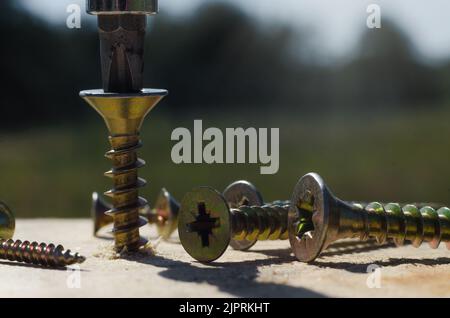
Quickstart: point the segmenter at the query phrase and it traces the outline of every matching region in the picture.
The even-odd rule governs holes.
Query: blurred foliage
[[[233,6],[216,2],[202,7],[191,15],[176,18],[162,14],[151,18],[146,46],[146,86],[170,89],[170,93],[152,113],[143,130],[144,146],[140,154],[148,163],[141,174],[151,182],[142,194],[152,201],[160,187],[165,186],[179,199],[190,188],[204,183],[220,190],[235,179],[249,179],[260,188],[266,200],[287,199],[298,177],[310,171],[318,171],[340,196],[353,200],[448,201],[450,184],[448,115],[450,111],[445,108],[450,97],[450,62],[437,65],[429,63],[418,54],[406,36],[396,25],[384,20],[382,30],[365,30],[354,53],[343,61],[323,64],[309,58],[308,33],[295,31],[286,26],[259,23]],[[101,156],[107,149],[106,129],[98,116],[78,96],[79,90],[101,87],[98,42],[95,26],[72,30],[47,24],[24,11],[13,1],[0,1],[0,33],[2,40],[0,130],[0,164],[1,170],[0,197],[11,205],[19,216],[89,216],[89,192],[106,190],[111,181],[101,175],[110,164]],[[170,158],[170,133],[176,126],[192,127],[192,120],[204,118],[204,127],[280,127],[280,171],[276,176],[259,175],[259,165],[174,165]]]
[[[393,23],[385,22],[381,31],[369,31],[362,37],[356,52],[356,57],[349,63],[339,69],[336,75],[336,91],[340,107],[347,105],[353,107],[357,104],[368,109],[384,109],[407,108],[405,109],[427,107],[443,100],[444,96],[444,91],[440,85],[440,75],[437,68],[424,64],[405,35]]]
[[[150,183],[139,192],[153,204],[160,187],[166,187],[179,201],[188,190],[200,185],[209,185],[221,191],[233,181],[243,179],[249,180],[259,188],[265,200],[289,199],[297,179],[308,172],[315,171],[321,174],[334,193],[344,199],[411,202],[421,201],[449,203],[450,184],[448,160],[450,156],[450,127],[446,120],[438,120],[450,117],[450,111],[438,111],[389,116],[375,115],[362,117],[358,116],[303,118],[274,117],[270,119],[270,127],[280,127],[280,171],[275,175],[260,175],[258,164],[174,164],[170,157],[171,146],[170,135],[173,129],[180,126],[192,128],[192,117],[170,118],[157,110],[146,122],[142,138],[145,146],[138,153],[148,164],[138,172]],[[103,123],[98,119],[95,123],[83,124],[82,129],[74,124],[58,127],[38,128],[20,133],[3,133],[0,142],[0,164],[1,169],[0,199],[6,201],[19,217],[89,217],[91,191],[103,192],[111,187],[111,180],[101,175],[110,168],[110,162],[102,156],[109,148]],[[230,116],[212,117],[204,120],[204,127],[215,126],[221,128],[246,125],[247,119]]]
[[[321,113],[325,110],[344,111],[359,109],[363,111],[392,110],[403,108],[431,107],[445,100],[449,94],[448,81],[449,75],[448,68],[440,68],[423,63],[406,37],[394,24],[385,21],[381,30],[368,30],[361,36],[361,40],[352,57],[345,62],[324,66],[303,58],[302,50],[308,50],[308,33],[295,31],[286,26],[259,23],[236,8],[225,3],[203,5],[199,10],[182,18],[163,15],[149,18],[150,25],[146,43],[146,86],[166,88],[173,93],[163,102],[169,105],[164,108],[169,112],[185,113],[197,109],[212,113],[226,109],[250,113],[257,111],[288,111]],[[62,26],[51,26],[22,10],[12,1],[2,1],[0,5],[0,34],[3,40],[0,67],[2,71],[2,96],[1,121],[2,127],[35,124],[89,118],[91,110],[85,107],[76,96],[79,90],[100,87],[98,40],[95,28],[88,25],[80,30],[70,30]],[[12,122],[10,118],[22,118]],[[22,116],[25,108],[28,115]]]
[[[20,8],[14,1],[0,1],[0,35],[2,39],[2,56],[0,60],[1,78],[0,92],[2,97],[1,102],[0,120],[3,128],[26,127],[31,123],[40,125],[63,120],[69,120],[74,117],[83,118],[89,111],[81,107],[77,94],[84,87],[97,87],[100,80],[97,45],[97,40],[92,32],[74,31],[68,33],[68,29],[60,28],[53,28]]]

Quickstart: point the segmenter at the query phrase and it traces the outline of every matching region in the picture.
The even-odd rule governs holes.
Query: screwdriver
[[[147,20],[145,16],[158,13],[158,0],[87,0],[87,13],[98,16],[98,29],[100,41],[100,52],[103,90],[107,93],[133,93],[140,92],[143,87],[144,53],[144,41],[146,30]]]

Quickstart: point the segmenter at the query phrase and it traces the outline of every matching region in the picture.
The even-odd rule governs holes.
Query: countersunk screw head
[[[14,215],[7,205],[4,203],[0,201],[0,239],[10,239],[13,237],[15,230],[15,219]]]
[[[156,223],[159,235],[163,238],[167,240],[176,229],[178,225],[179,204],[171,194],[164,188],[162,188],[155,202],[153,209],[149,209],[147,213],[149,221],[151,219],[150,214],[157,216],[157,221]]]
[[[254,185],[247,181],[243,180],[239,180],[231,184],[224,190],[223,195],[228,204],[230,208],[238,208],[242,206],[260,206],[265,205],[261,194]],[[257,239],[251,240],[239,240],[231,239],[230,244],[234,249],[239,250],[247,250],[251,248],[257,241]]]
[[[324,183],[320,176],[314,173],[310,173],[301,178],[294,189],[288,216],[289,239],[295,255],[300,261],[311,262],[331,243],[339,239],[359,237],[362,241],[373,236],[380,244],[392,238],[397,246],[401,246],[406,241],[412,242],[413,246],[417,247],[423,242],[428,242],[431,248],[437,248],[440,242],[450,243],[450,209],[443,207],[438,209],[422,204],[420,209],[413,205],[406,205],[402,207],[397,203],[384,204],[377,202],[368,203],[365,207],[351,204],[335,197]],[[311,195],[306,194],[309,190]]]
[[[113,222],[113,218],[105,213],[113,207],[101,197],[97,192],[92,193],[91,211],[91,215],[94,225],[93,232],[94,236],[98,236],[97,233],[101,228],[110,224]]]
[[[219,258],[225,251],[230,243],[231,235],[231,220],[230,211],[227,203],[221,194],[217,191],[208,187],[199,187],[187,193],[182,200],[179,217],[178,230],[181,242],[187,253],[200,262],[211,262]]]
[[[294,253],[298,259],[307,262],[313,261],[321,252],[325,248],[329,226],[334,220],[330,219],[336,214],[330,214],[329,208],[330,206],[330,200],[334,200],[324,182],[320,176],[314,173],[310,173],[302,177],[295,187],[292,196],[288,217],[289,239]],[[307,220],[312,221],[313,229],[302,230],[301,225],[301,220]]]

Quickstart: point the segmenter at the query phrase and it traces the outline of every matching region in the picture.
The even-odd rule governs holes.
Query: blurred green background
[[[362,24],[357,44],[343,58],[317,58],[325,54],[310,44],[315,32],[279,22],[263,22],[229,1],[203,1],[195,10],[180,16],[164,12],[149,19],[146,47],[145,86],[169,89],[170,93],[150,115],[143,127],[143,147],[139,155],[148,163],[140,172],[150,183],[141,193],[152,202],[163,185],[180,200],[186,191],[198,185],[209,185],[221,190],[236,179],[248,179],[258,187],[266,200],[288,199],[298,178],[311,170],[320,173],[337,195],[350,200],[415,201],[433,201],[447,203],[450,190],[450,124],[450,56],[435,61],[419,53],[405,31],[387,14],[381,29],[371,30]],[[107,131],[102,119],[78,97],[79,90],[101,87],[98,42],[94,17],[83,17],[83,28],[71,31],[65,27],[65,16],[60,24],[52,23],[24,8],[21,1],[0,1],[1,60],[0,151],[0,199],[6,202],[19,217],[89,217],[90,192],[108,190],[111,181],[101,175],[111,166],[103,154],[108,150]],[[280,127],[280,171],[275,175],[259,175],[259,165],[236,164],[232,165],[173,164],[170,157],[172,130],[177,127],[193,128],[193,119],[203,119],[203,127]]]

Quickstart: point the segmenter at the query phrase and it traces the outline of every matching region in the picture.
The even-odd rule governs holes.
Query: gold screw
[[[80,96],[102,116],[109,130],[112,150],[106,153],[106,157],[112,160],[113,168],[104,174],[113,180],[114,188],[104,194],[112,198],[112,208],[105,213],[113,217],[114,223],[113,231],[115,240],[115,248],[118,253],[125,249],[130,252],[138,250],[141,245],[145,244],[145,240],[141,240],[138,229],[146,223],[145,219],[139,217],[139,211],[147,205],[147,201],[139,196],[138,189],[146,184],[145,180],[138,177],[138,169],[146,163],[137,157],[137,149],[141,148],[140,135],[140,130],[145,117],[167,93],[167,90],[143,88],[144,54],[144,44],[146,24],[146,15],[157,13],[157,1],[114,1],[92,0],[87,3],[87,12],[98,16],[103,89],[84,91],[80,92]]]
[[[230,208],[239,208],[242,206],[272,206],[286,207],[290,205],[290,200],[279,200],[267,203],[264,202],[261,194],[255,186],[249,182],[244,180],[240,180],[231,184],[224,190],[223,195]],[[250,241],[248,237],[243,238],[238,236],[237,238],[231,238],[230,246],[237,250],[247,250],[253,246],[259,239],[253,236]],[[441,205],[434,203],[416,203],[417,206],[423,207],[428,206],[437,207]],[[361,207],[368,205],[369,203],[353,201],[348,204],[357,205]],[[304,226],[309,226],[306,222]]]
[[[15,228],[15,221],[14,216],[9,208],[4,203],[0,202],[0,231],[1,235],[0,242],[0,259],[4,259],[12,261],[28,263],[51,267],[63,267],[77,263],[81,263],[85,261],[85,257],[79,255],[78,253],[72,254],[70,250],[65,250],[63,246],[59,245],[33,242],[16,240],[12,240]]]
[[[146,163],[137,157],[137,151],[141,146],[139,135],[142,124],[145,117],[168,91],[162,90],[143,89],[140,93],[131,94],[125,94],[105,93],[101,90],[84,91],[79,94],[103,117],[111,135],[109,139],[113,149],[106,153],[106,157],[112,160],[113,168],[104,175],[113,179],[114,188],[104,193],[112,199],[113,208],[105,212],[114,218],[114,226],[113,231],[115,239],[115,249],[119,252],[125,248],[130,252],[135,251],[145,243],[140,237],[138,228],[146,224],[145,220],[139,217],[139,211],[147,206],[147,201],[138,194],[140,188],[146,184],[145,180],[138,177],[137,170]]]
[[[314,230],[315,221],[311,213],[298,216],[295,227],[288,227],[288,216],[290,208],[290,201],[276,201],[259,206],[249,205],[256,201],[262,202],[262,199],[254,186],[244,181],[240,181],[227,188],[225,197],[215,190],[208,187],[199,187],[187,193],[182,200],[179,216],[179,226],[178,230],[181,243],[188,254],[197,260],[203,262],[212,262],[221,256],[229,245],[235,244],[234,249],[246,250],[258,240],[284,240],[290,238],[292,233],[309,233]],[[314,198],[314,193],[310,191],[300,192],[297,187],[294,193],[304,202],[298,203],[302,210],[312,210],[305,202],[311,202]],[[349,202],[346,205],[356,210],[364,209],[363,203]],[[242,197],[252,198],[249,200],[242,200]]]
[[[316,259],[332,242],[344,238],[352,238],[359,237],[362,241],[373,237],[380,243],[384,243],[388,239],[393,239],[397,246],[403,245],[404,241],[411,241],[417,248],[423,241],[428,242],[432,248],[437,248],[440,242],[447,242],[447,247],[450,248],[450,209],[446,207],[438,209],[428,206],[420,208],[414,205],[408,205],[402,206],[397,203],[383,204],[376,202],[370,203],[364,207],[360,205],[352,205],[335,197],[325,184],[320,176],[313,172],[302,177],[298,182],[293,192],[288,220],[289,228],[289,238],[294,253],[300,261],[310,262]],[[306,228],[304,224],[310,224]]]
[[[0,259],[6,259],[12,261],[28,263],[51,267],[63,267],[77,263],[81,263],[85,261],[85,258],[77,253],[72,254],[70,250],[65,250],[63,246],[59,245],[50,244],[25,241],[23,242],[19,240],[15,241],[11,239],[8,240],[0,239]]]
[[[231,208],[223,196],[214,189],[207,187],[199,187],[187,193],[182,200],[179,217],[179,225],[178,230],[181,243],[188,254],[197,260],[203,262],[212,262],[222,255],[230,243],[231,239],[238,241],[244,240],[250,242],[257,240],[288,239],[287,224],[288,206],[242,206],[238,208]]]
[[[242,206],[280,206],[289,205],[289,202],[285,201],[277,201],[269,203],[264,203],[263,197],[258,189],[251,183],[242,179],[231,184],[224,190],[223,195],[230,208],[239,208]],[[243,237],[232,237],[230,241],[230,246],[234,249],[244,251],[250,249],[258,240],[258,238],[254,237],[253,238],[249,237],[241,238]]]

